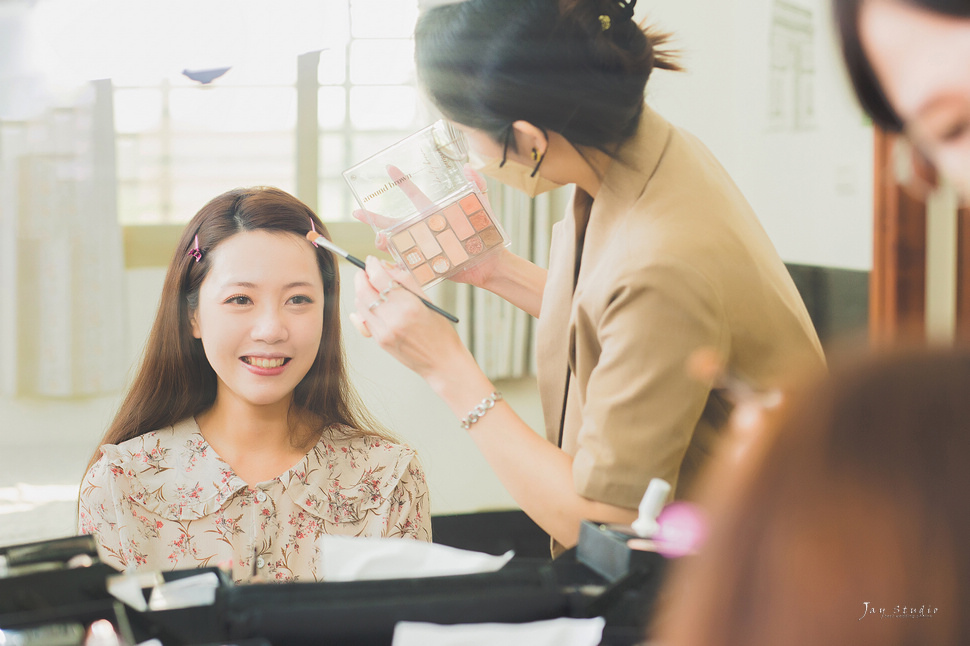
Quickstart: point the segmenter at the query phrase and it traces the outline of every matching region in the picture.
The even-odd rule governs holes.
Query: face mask
[[[504,165],[501,159],[494,159],[476,169],[483,174],[507,185],[522,191],[530,197],[534,197],[538,195],[562,186],[544,178],[527,166],[513,160],[505,160]]]
[[[541,177],[538,172],[545,155],[538,157],[535,167],[531,169],[523,164],[507,158],[510,137],[515,136],[510,126],[506,133],[505,144],[502,158],[490,160],[482,164],[477,164],[476,169],[483,174],[521,191],[531,198],[559,187],[561,185]],[[537,151],[533,148],[533,158],[536,159]]]

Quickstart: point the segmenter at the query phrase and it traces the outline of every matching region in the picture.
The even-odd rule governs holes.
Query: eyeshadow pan
[[[434,271],[439,274],[445,273],[447,271],[451,268],[451,264],[449,260],[444,256],[439,256],[431,260],[431,266]]]
[[[464,246],[468,254],[472,255],[476,255],[482,252],[484,248],[483,242],[479,236],[475,236],[465,241]]]
[[[414,246],[415,242],[411,235],[406,231],[393,235],[392,242],[399,251],[404,251]]]
[[[493,227],[489,227],[480,233],[481,238],[486,247],[491,247],[501,242],[502,238],[499,232]]]
[[[409,251],[404,254],[404,258],[409,267],[414,267],[422,263],[425,259],[419,250],[415,248]]]
[[[426,257],[432,257],[440,253],[441,249],[434,236],[428,228],[424,221],[420,221],[409,228],[408,231],[413,236],[419,247]]]
[[[475,233],[474,229],[469,223],[466,217],[457,203],[454,203],[445,208],[442,212],[460,240],[467,238]]]
[[[471,215],[468,219],[476,231],[481,231],[492,225],[491,221],[487,214],[483,211]]]
[[[469,258],[466,252],[453,231],[449,230],[437,235],[437,239],[447,256],[454,265],[458,265]]]
[[[469,215],[474,213],[477,211],[482,209],[481,203],[476,194],[472,193],[461,199],[459,203],[464,212]]]
[[[436,213],[427,218],[427,224],[432,231],[439,232],[444,230],[447,225],[445,218],[441,213]]]
[[[419,283],[419,284],[423,285],[429,282],[435,278],[435,274],[429,265],[423,264],[413,268],[410,270],[414,276]]]

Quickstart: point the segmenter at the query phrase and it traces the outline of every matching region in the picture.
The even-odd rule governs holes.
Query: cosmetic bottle
[[[665,561],[694,553],[706,537],[706,523],[700,510],[691,503],[683,502],[665,503],[671,491],[671,485],[661,478],[653,478],[639,504],[637,519],[629,525],[582,521],[576,559],[611,581],[616,581],[635,571],[646,572],[659,569]]]

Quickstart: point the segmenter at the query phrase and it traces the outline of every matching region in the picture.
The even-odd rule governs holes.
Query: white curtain
[[[493,380],[535,376],[535,321],[531,316],[491,293],[465,285],[446,283],[442,284],[443,296],[459,318],[458,331],[487,376]],[[547,266],[552,225],[563,216],[569,197],[569,189],[558,189],[531,199],[523,193],[490,179],[488,183],[490,201],[495,215],[511,240],[510,250],[542,267]]]
[[[67,105],[51,107],[23,121],[0,121],[0,282],[3,292],[0,308],[0,369],[2,394],[56,397],[86,396],[116,391],[123,386],[126,368],[126,313],[124,307],[124,263],[121,232],[118,222],[111,81],[96,81],[88,86]]]

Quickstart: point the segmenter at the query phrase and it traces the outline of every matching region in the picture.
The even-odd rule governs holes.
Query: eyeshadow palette
[[[509,240],[489,210],[476,184],[467,177],[464,170],[468,157],[467,142],[462,132],[445,120],[438,120],[342,172],[361,209],[368,213],[372,227],[389,239],[389,250],[398,262],[407,267],[421,286],[427,288],[478,261],[493,250],[509,244]]]
[[[408,221],[387,231],[391,252],[412,274],[422,287],[428,287],[476,262],[489,252],[504,245],[507,238],[484,205],[479,194],[473,190],[455,198],[413,220]]]

